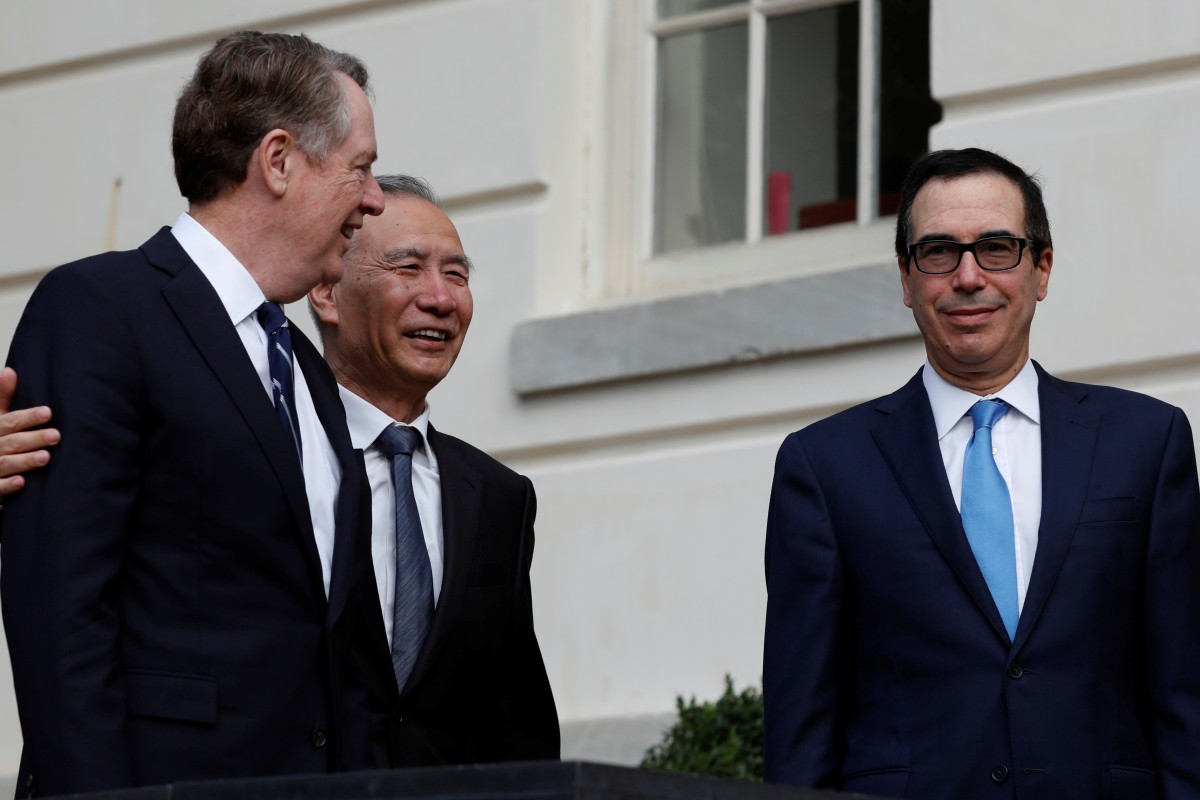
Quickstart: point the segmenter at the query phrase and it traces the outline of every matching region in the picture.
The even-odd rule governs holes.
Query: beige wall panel
[[[162,57],[80,73],[0,87],[0,141],[10,157],[6,160],[6,179],[20,191],[6,192],[0,203],[0,239],[6,243],[5,257],[0,263],[0,275],[12,275],[50,267],[107,249],[136,247],[163,224],[169,224],[184,206],[173,179],[170,149],[170,119],[174,98],[196,57],[192,54]]]
[[[739,685],[759,683],[765,591],[763,575],[763,541],[774,454],[786,431],[747,440],[657,449],[530,469],[539,497],[538,538],[534,572],[536,624],[562,719],[566,720],[668,711],[679,693],[710,698],[720,693],[722,674],[731,673]]]
[[[410,9],[406,5],[371,17],[369,24],[355,24],[352,36],[346,29],[335,40],[368,61],[375,86],[376,126],[380,144],[379,172],[406,172],[428,178],[443,197],[452,198],[531,184],[539,179],[540,117],[544,0],[471,0],[421,5]]]
[[[1200,59],[1200,4],[1187,0],[1053,0],[995,0],[983,3],[949,0],[931,3],[933,88],[935,97],[944,98],[988,92],[1021,85],[1083,76],[1093,73],[1183,59]]]
[[[318,12],[332,14],[343,8],[364,5],[360,0],[207,0],[203,2],[163,2],[159,0],[123,0],[100,2],[89,0],[40,0],[29,2],[15,0],[0,5],[0,75],[52,66],[56,64],[157,46],[166,41],[197,37],[214,39],[221,32],[243,28],[279,27],[272,22],[282,19],[293,19]]]

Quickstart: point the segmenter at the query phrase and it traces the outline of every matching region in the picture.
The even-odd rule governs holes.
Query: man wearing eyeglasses
[[[766,563],[768,602],[764,664],[767,780],[895,797],[944,798],[1194,798],[1200,790],[1200,502],[1191,429],[1182,411],[1143,395],[1058,380],[1029,359],[1029,332],[1036,304],[1046,296],[1053,258],[1049,224],[1037,182],[1016,165],[989,151],[970,149],[930,153],[913,166],[903,190],[895,240],[905,304],[912,309],[926,345],[927,364],[899,391],[824,420],[788,437],[778,455],[767,530]]]

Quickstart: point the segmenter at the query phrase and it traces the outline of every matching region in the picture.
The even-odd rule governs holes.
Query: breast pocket
[[[1139,517],[1139,505],[1136,497],[1130,496],[1117,496],[1113,497],[1096,498],[1085,501],[1080,518],[1080,524],[1090,524],[1108,522],[1136,521]]]

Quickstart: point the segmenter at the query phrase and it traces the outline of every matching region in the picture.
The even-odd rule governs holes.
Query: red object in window
[[[769,173],[768,180],[768,235],[776,235],[788,232],[790,211],[792,186],[790,172],[774,171]]]

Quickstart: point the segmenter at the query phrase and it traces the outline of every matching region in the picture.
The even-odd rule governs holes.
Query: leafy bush
[[[726,674],[724,693],[717,701],[698,703],[694,696],[686,704],[682,696],[677,696],[678,721],[667,731],[661,743],[647,750],[640,767],[694,773],[722,777],[761,781],[763,776],[763,703],[761,691],[751,686],[740,693],[735,692],[732,677]]]

